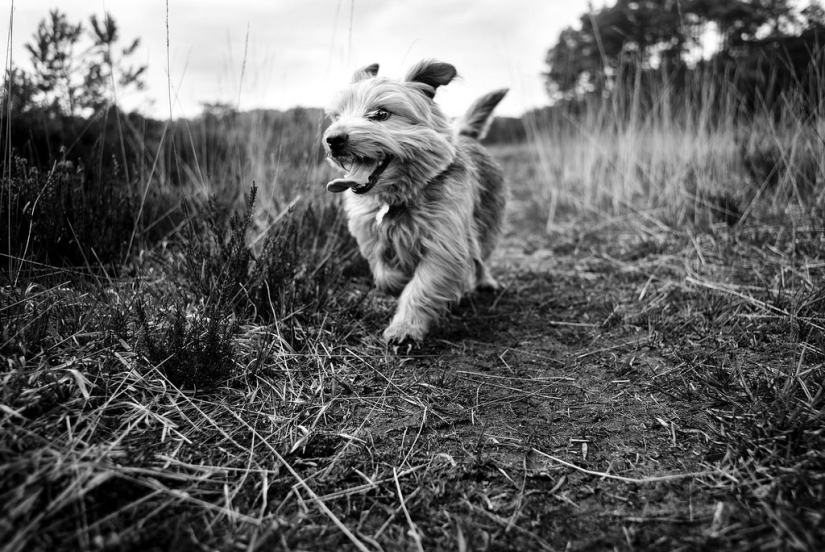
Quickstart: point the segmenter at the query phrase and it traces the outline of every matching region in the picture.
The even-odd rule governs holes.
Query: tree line
[[[611,6],[589,10],[580,16],[579,25],[565,28],[545,56],[548,70],[545,74],[547,93],[556,101],[576,101],[591,95],[606,95],[625,78],[638,79],[640,74],[658,73],[667,75],[676,85],[691,73],[713,70],[719,75],[734,75],[739,90],[752,101],[770,102],[792,87],[810,88],[811,77],[822,64],[820,53],[825,36],[825,11],[816,0],[799,10],[790,0],[618,0]],[[702,55],[714,41],[717,46],[710,56]]]

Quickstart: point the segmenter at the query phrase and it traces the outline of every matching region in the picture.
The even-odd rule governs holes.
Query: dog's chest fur
[[[420,224],[415,221],[415,210],[405,205],[387,205],[369,198],[348,198],[346,203],[349,217],[349,228],[358,241],[362,253],[372,265],[381,264],[409,275],[413,272],[422,255],[421,246]]]

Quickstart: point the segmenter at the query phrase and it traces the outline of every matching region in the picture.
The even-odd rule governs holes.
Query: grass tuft
[[[142,330],[142,338],[138,351],[144,351],[152,369],[158,369],[175,387],[187,389],[209,389],[225,384],[234,373],[236,348],[234,337],[238,324],[234,317],[223,318],[219,306],[208,307],[202,312],[186,312],[182,305],[176,305],[171,311],[160,315],[160,319],[150,320],[143,305],[138,301],[135,306],[138,322]]]

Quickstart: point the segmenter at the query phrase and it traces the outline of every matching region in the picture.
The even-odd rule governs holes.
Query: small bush
[[[175,289],[182,294],[159,308],[157,300],[147,300],[145,293],[135,306],[140,337],[138,349],[177,387],[207,389],[226,383],[234,373],[236,351],[235,340],[239,320],[277,325],[283,342],[298,351],[311,342],[307,337],[320,331],[331,312],[338,321],[353,317],[365,293],[342,294],[346,276],[368,276],[368,270],[361,264],[354,241],[346,230],[343,214],[333,203],[308,202],[290,210],[267,229],[259,232],[260,247],[253,247],[257,189],[253,183],[247,202],[245,214],[230,214],[212,197],[200,205],[183,202],[185,223],[170,273]],[[341,324],[349,333],[356,324]],[[152,307],[160,312],[151,314]]]
[[[175,275],[178,284],[220,311],[231,311],[237,314],[252,311],[253,320],[269,321],[295,318],[306,321],[330,306],[343,283],[345,274],[368,274],[366,270],[358,265],[360,258],[354,241],[347,231],[344,216],[335,204],[309,201],[291,209],[262,234],[258,255],[248,243],[254,218],[257,189],[253,184],[247,203],[245,216],[234,214],[228,217],[212,198],[200,209],[201,217],[195,217],[191,206],[184,206],[187,222]]]
[[[185,218],[181,248],[175,276],[179,283],[207,303],[221,309],[225,307],[234,310],[244,302],[244,291],[249,285],[250,266],[255,262],[251,249],[247,245],[247,232],[252,218],[257,188],[253,185],[247,205],[247,214],[243,217],[235,213],[227,218],[225,211],[219,206],[214,198],[209,198],[199,211],[201,216],[196,216],[190,203],[181,202]]]
[[[97,178],[89,178],[83,165],[77,165],[66,159],[54,162],[49,171],[28,166],[26,161],[17,157],[10,175],[3,178],[0,187],[3,199],[0,210],[1,217],[7,226],[0,235],[0,252],[13,258],[30,260],[54,266],[102,265],[115,266],[121,261],[132,232],[138,198],[114,161],[112,168]]]
[[[142,350],[155,367],[167,377],[171,383],[179,388],[210,389],[225,383],[232,376],[235,358],[234,335],[237,329],[237,322],[232,317],[225,317],[213,306],[202,313],[188,312],[180,305],[175,306],[171,313],[163,314],[151,321],[144,305],[139,301],[136,305],[137,317],[142,330],[140,345]]]

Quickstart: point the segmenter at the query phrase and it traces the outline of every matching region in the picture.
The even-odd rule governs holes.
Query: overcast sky
[[[547,103],[541,77],[545,55],[563,27],[575,24],[588,5],[584,0],[168,0],[169,49],[167,45],[166,0],[15,0],[14,7],[12,49],[15,64],[28,66],[28,56],[23,46],[49,11],[57,5],[71,20],[88,22],[89,15],[109,12],[120,26],[122,45],[139,36],[142,44],[133,57],[135,62],[148,65],[147,90],[121,99],[128,108],[138,107],[146,114],[164,118],[169,113],[168,85],[171,81],[174,117],[192,117],[200,114],[202,102],[228,101],[244,110],[260,107],[283,109],[295,106],[323,107],[334,89],[349,80],[354,68],[375,62],[381,63],[381,74],[399,77],[407,66],[425,57],[453,63],[462,79],[439,91],[438,99],[450,116],[459,115],[474,98],[496,88],[509,87],[511,91],[496,113],[510,116]],[[11,13],[12,1],[0,0],[7,18]],[[8,25],[3,25],[4,37],[8,45]]]

